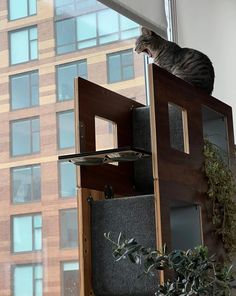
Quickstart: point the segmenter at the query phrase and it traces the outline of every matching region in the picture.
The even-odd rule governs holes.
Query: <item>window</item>
[[[62,276],[61,274],[62,284],[62,296],[68,296],[79,295],[79,263],[77,262],[62,262],[61,266],[61,270]]]
[[[60,247],[63,248],[73,248],[78,246],[78,228],[77,213],[77,209],[69,209],[65,210],[61,210],[60,213]]]
[[[32,27],[28,28],[15,31],[10,32],[10,61],[11,65],[17,64],[34,60],[38,58],[38,51],[37,28],[35,27]]]
[[[133,54],[133,50],[128,50],[126,51],[114,53],[107,55],[108,76],[108,82],[111,83],[127,80],[134,78],[134,69]]]
[[[30,72],[12,76],[10,77],[11,99],[11,106],[12,110],[16,110],[18,109],[34,107],[39,105],[39,78],[38,71],[33,71],[35,72]]]
[[[42,249],[42,218],[41,214],[33,214],[31,215],[21,215],[12,217],[12,250],[14,253],[21,252],[27,252],[38,251]]]
[[[59,101],[69,100],[74,98],[74,78],[78,76],[79,76],[86,79],[87,77],[87,64],[86,60],[82,60],[74,63],[65,64],[57,66],[57,97]]]
[[[11,183],[12,193],[12,202],[15,203],[25,203],[30,202],[39,201],[41,197],[41,179],[40,166],[38,165],[31,165],[33,166],[28,166],[13,168],[11,171],[11,179],[12,185]]]
[[[64,111],[66,112],[61,112],[57,114],[58,118],[57,117],[58,123],[58,146],[60,149],[71,148],[75,146],[75,142],[74,125],[74,111]]]
[[[43,272],[42,265],[40,264],[31,264],[29,265],[17,265],[13,267],[13,273],[12,277],[13,281],[12,291],[12,295],[17,296],[43,296]]]
[[[99,5],[98,4],[96,0],[55,0],[55,12],[56,16],[66,15],[73,15],[75,12],[76,11],[80,12],[85,9],[92,8],[94,8],[95,5]]]
[[[22,1],[16,0],[9,0],[9,19],[12,20],[13,20],[26,17],[31,16],[36,14],[37,10],[36,0],[20,0]]]
[[[35,117],[35,118],[20,120],[15,121],[11,122],[11,142],[12,156],[17,156],[36,153],[40,151],[40,143],[39,118]]]
[[[139,26],[134,22],[130,20],[125,17],[120,15],[116,12],[110,9],[104,9],[99,11],[91,13],[84,14],[73,18],[64,19],[56,22],[57,50],[57,54],[60,54],[94,46],[105,44],[116,41],[135,37],[139,35]]]
[[[229,162],[229,156],[228,145],[229,147],[228,138],[227,123],[227,119],[225,115],[214,110],[206,106],[202,106],[202,117],[203,133],[204,139],[206,139],[212,143],[218,150],[223,160],[228,164]]]
[[[170,103],[168,104],[169,120],[170,144],[172,148],[187,153],[189,153],[189,148],[188,129],[187,118],[187,114],[186,110],[179,106],[175,104]]]
[[[60,197],[64,198],[71,197],[75,197],[76,195],[76,166],[73,164],[69,162],[61,162],[59,163],[60,177]]]

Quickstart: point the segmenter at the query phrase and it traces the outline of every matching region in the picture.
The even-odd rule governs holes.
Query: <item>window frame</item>
[[[9,54],[9,66],[15,66],[31,62],[37,61],[39,58],[38,41],[38,27],[37,25],[33,25],[33,26],[22,27],[18,29],[8,31],[8,36]],[[27,43],[28,51],[29,55],[27,60],[16,63],[12,63],[12,45],[11,38],[12,34],[19,32],[21,31],[27,31],[28,35],[28,45]],[[31,59],[31,55],[32,55],[30,44],[33,41],[37,41],[37,58],[33,59]],[[36,28],[37,34],[37,39],[30,39],[30,30],[34,28]]]
[[[20,254],[36,253],[43,252],[43,217],[41,212],[33,212],[35,213],[19,214],[15,214],[10,216],[10,224],[11,236],[10,234],[11,242],[11,254],[15,255]],[[22,251],[14,251],[14,218],[17,217],[28,217],[30,216],[32,220],[32,230],[31,228],[32,236],[32,250]],[[35,229],[41,229],[41,248],[40,250],[36,250],[35,247]],[[35,227],[34,224],[34,217],[36,216],[41,216],[41,220],[42,224],[41,227]]]
[[[40,266],[41,266],[42,270],[42,278],[40,280],[42,283],[42,291],[44,291],[44,273],[43,266],[42,262],[34,262],[34,263],[16,264],[11,265],[11,295],[14,296],[18,296],[15,294],[14,287],[15,286],[14,279],[14,273],[16,268],[19,267],[25,267],[29,266],[32,267],[33,281],[32,285],[33,287],[33,296],[35,295],[35,284],[38,279],[35,278],[35,267]]]
[[[78,226],[78,208],[64,208],[59,210],[59,217],[58,215],[59,221],[59,249],[62,250],[69,250],[78,249],[79,247],[79,243]],[[62,218],[62,214],[63,212],[67,212],[71,211],[74,210],[76,212],[77,216],[77,245],[75,246],[68,246],[64,247],[63,244],[62,237],[62,221],[61,223]]]
[[[58,192],[59,198],[63,200],[72,199],[76,198],[77,194],[77,182],[76,167],[75,168],[75,186],[76,184],[75,191],[75,195],[66,196],[62,196],[61,191],[62,193],[62,181],[61,183],[62,179],[62,168],[61,164],[64,163],[69,163],[66,161],[58,161]]]
[[[78,276],[80,273],[80,269],[79,262],[78,260],[67,260],[65,261],[60,261],[60,284],[61,282],[60,288],[61,294],[59,295],[64,296],[65,296],[64,293],[64,275],[63,277],[64,273],[64,264],[71,263],[78,263],[79,268],[78,268],[77,272],[78,271]],[[80,282],[79,275],[78,277],[78,282],[79,288],[80,290]]]
[[[10,156],[11,158],[27,156],[38,154],[41,152],[40,137],[41,139],[40,130],[40,116],[34,116],[32,117],[26,118],[22,118],[14,120],[9,121],[10,127]],[[31,152],[29,153],[20,154],[16,155],[13,154],[13,123],[14,123],[22,121],[26,121],[28,120],[32,121],[33,119],[38,119],[39,121],[39,131],[38,129],[39,137],[39,151],[33,152],[32,151],[33,144],[32,137],[32,122],[30,124],[31,129],[30,127],[31,132],[30,136]]]
[[[110,36],[114,34],[115,33],[111,34],[99,35],[99,22],[98,20],[99,16],[99,12],[110,11],[108,10],[115,11],[109,8],[105,8],[94,11],[90,12],[86,14],[80,14],[70,17],[66,17],[58,19],[56,19],[54,23],[55,39],[55,52],[56,56],[59,56],[64,54],[68,54],[72,52],[89,49],[101,46],[105,46],[116,42],[120,42],[124,40],[134,39],[134,38],[138,37],[139,34],[136,35],[132,37],[126,38],[122,38],[122,33],[132,31],[134,28],[123,30],[121,28],[121,17],[125,17],[118,13],[117,14],[118,26],[118,30],[116,33],[118,34],[118,38],[115,40],[103,43],[100,42],[100,38]],[[89,15],[91,14],[95,14],[96,20],[96,37],[83,40],[82,42],[91,40],[95,40],[95,45],[79,48],[79,44],[82,41],[78,41],[78,34],[77,29],[78,25],[77,24],[78,18],[84,15]],[[57,23],[65,21],[70,19],[74,19],[74,23],[73,21],[75,27],[73,28],[75,32],[75,43],[73,43],[75,48],[75,50],[63,52],[59,53],[57,49],[63,46],[58,47],[58,42]],[[139,24],[137,24],[137,28],[139,31]]]
[[[70,110],[65,110],[57,112],[56,113],[56,117],[57,133],[57,150],[62,150],[71,149],[75,148],[75,142],[73,146],[66,147],[62,147],[61,149],[60,144],[60,122],[59,118],[60,114],[62,114],[69,113],[69,112],[73,113],[75,112],[74,109],[68,109]],[[75,134],[75,128],[73,125],[74,132]]]
[[[11,20],[10,13],[11,15],[10,2],[12,0],[7,1],[8,5],[7,3],[8,7],[7,5],[8,11],[8,20],[9,22],[14,21],[20,20],[30,17],[36,16],[38,12],[38,1],[36,0],[32,0],[35,1],[36,12],[32,14],[30,14],[30,1],[33,1],[31,0],[26,0],[27,6],[27,15],[25,16],[12,19]]]
[[[88,77],[88,71],[87,62],[87,58],[79,60],[78,60],[66,63],[56,65],[56,72],[56,101],[58,102],[62,102],[74,100],[74,97],[69,99],[64,100],[59,100],[59,69],[64,67],[72,65],[76,65],[77,72],[77,76],[79,76],[79,64],[85,63],[86,65],[86,78],[81,76],[82,78],[87,79]]]
[[[170,148],[181,153],[185,153],[183,154],[188,155],[190,154],[190,149],[189,130],[188,113],[187,109],[180,105],[172,102],[170,101],[168,101],[168,107],[167,105],[168,111],[168,122],[169,134],[169,138]],[[171,139],[170,120],[170,116],[169,107],[171,106],[176,107],[179,109],[181,109],[182,129],[183,143],[183,150],[177,149],[177,148],[172,146]]]
[[[39,163],[35,163],[35,164],[19,166],[15,167],[11,167],[10,170],[10,180],[11,184],[10,188],[11,200],[11,204],[14,205],[18,205],[29,204],[34,203],[41,202],[42,193],[41,190],[41,164]],[[32,188],[31,192],[35,192],[34,191],[34,182],[32,182],[33,176],[33,169],[36,167],[38,167],[40,171],[40,199],[36,200],[37,199],[31,199],[30,201],[18,202],[14,202],[14,177],[13,179],[14,170],[26,168],[31,168],[31,180]],[[35,195],[32,193],[31,196]]]
[[[10,110],[12,111],[16,111],[25,109],[34,108],[40,106],[39,93],[39,73],[38,69],[34,70],[25,72],[19,73],[12,75],[9,76],[9,85],[10,103]],[[12,93],[13,95],[12,88],[12,79],[15,77],[20,77],[25,76],[27,75],[30,82],[30,88],[28,91],[29,93],[30,105],[26,107],[23,107],[15,109],[13,107]],[[38,84],[38,103],[37,105],[33,105],[32,102],[32,76],[33,74],[37,74]]]
[[[106,56],[107,74],[107,83],[110,84],[119,83],[124,81],[128,81],[134,79],[135,79],[134,62],[134,60],[133,49],[125,49],[127,50],[123,50],[116,52],[108,53]],[[121,71],[121,80],[112,82],[110,78],[110,73],[111,71],[109,65],[109,57],[113,56],[117,56],[115,55],[119,55],[120,59],[119,64]],[[128,65],[133,67],[133,77],[128,79],[124,79],[124,70],[123,72],[124,65],[122,63],[122,54],[127,53],[130,52],[132,55],[132,65]]]

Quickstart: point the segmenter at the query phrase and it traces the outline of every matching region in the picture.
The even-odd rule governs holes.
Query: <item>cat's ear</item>
[[[151,36],[152,35],[152,31],[147,28],[143,27],[141,29],[142,35]]]

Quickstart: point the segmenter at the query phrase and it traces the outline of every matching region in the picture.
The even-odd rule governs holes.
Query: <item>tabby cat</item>
[[[199,87],[204,90],[209,94],[211,94],[213,90],[214,80],[214,69],[210,60],[206,55],[196,50],[188,48],[182,48],[175,43],[168,41],[146,28],[142,28],[142,35],[137,39],[135,51],[138,53],[144,52],[154,59],[154,63],[164,69],[176,76],[195,86]]]

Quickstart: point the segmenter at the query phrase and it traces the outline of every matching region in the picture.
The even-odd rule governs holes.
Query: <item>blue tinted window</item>
[[[12,187],[11,185],[12,191],[12,199],[13,203],[24,203],[36,201],[40,200],[41,196],[41,179],[40,166],[38,165],[31,165],[33,166],[29,166],[13,168],[11,174],[12,172]]]
[[[36,153],[40,151],[40,142],[39,123],[39,119],[37,118],[34,118],[30,119],[16,121],[11,123],[12,134],[11,137],[12,155],[15,156],[23,155],[27,154]]]
[[[41,250],[42,248],[42,219],[40,214],[35,214],[37,215],[15,216],[13,218],[13,224],[12,231],[13,229],[12,238],[12,244],[13,252],[17,253],[18,252],[27,252]]]
[[[74,98],[74,78],[79,76],[85,78],[87,78],[87,65],[86,61],[79,61],[79,62],[67,64],[64,64],[57,67],[57,96],[59,101],[69,100]]]
[[[60,165],[60,196],[64,198],[67,197],[75,197],[76,195],[76,166],[73,164],[69,162],[62,162],[58,165]]]
[[[107,56],[108,68],[108,81],[109,83],[113,83],[134,78],[134,68],[133,57],[133,53],[132,49],[127,51],[119,52],[118,53],[110,54]]]
[[[39,103],[39,81],[38,72],[27,72],[29,73],[24,73],[19,75],[11,76],[10,80],[11,84],[11,106],[13,110],[32,107],[38,105]]]
[[[43,296],[43,274],[42,265],[40,264],[32,264],[30,265],[17,265],[14,267],[13,274],[12,279],[13,277],[13,291],[12,295],[17,296]]]
[[[56,41],[57,53],[64,53],[76,50],[90,47],[135,37],[139,35],[139,25],[120,15],[116,12],[108,8],[104,9],[101,8],[97,11],[79,15],[79,16],[68,19],[56,21],[56,32],[57,36]],[[64,15],[62,2],[58,1],[58,9],[61,7],[61,12],[56,9],[56,12]],[[89,3],[91,0],[85,1],[79,1],[77,2],[85,5]],[[70,1],[70,5],[78,7],[75,1]]]
[[[37,10],[36,4],[36,0],[20,0],[22,1],[16,0],[9,0],[9,19],[12,20],[22,18],[36,14]]]
[[[60,244],[61,248],[74,248],[78,246],[78,222],[77,209],[66,209],[68,210],[64,210],[60,211]]]
[[[74,112],[72,111],[68,111],[64,112],[58,113],[58,145],[60,149],[69,148],[71,148],[75,146],[75,142],[74,123]]]
[[[76,50],[76,46],[75,41],[76,43],[75,24],[75,20],[74,18],[70,18],[70,19],[63,20],[56,23],[56,33],[57,39],[56,37],[57,47],[57,53],[59,54],[69,52]]]
[[[10,58],[11,64],[16,64],[25,62],[39,58],[38,57],[38,48],[37,33],[37,29],[36,27],[33,27],[25,29],[10,32]]]

